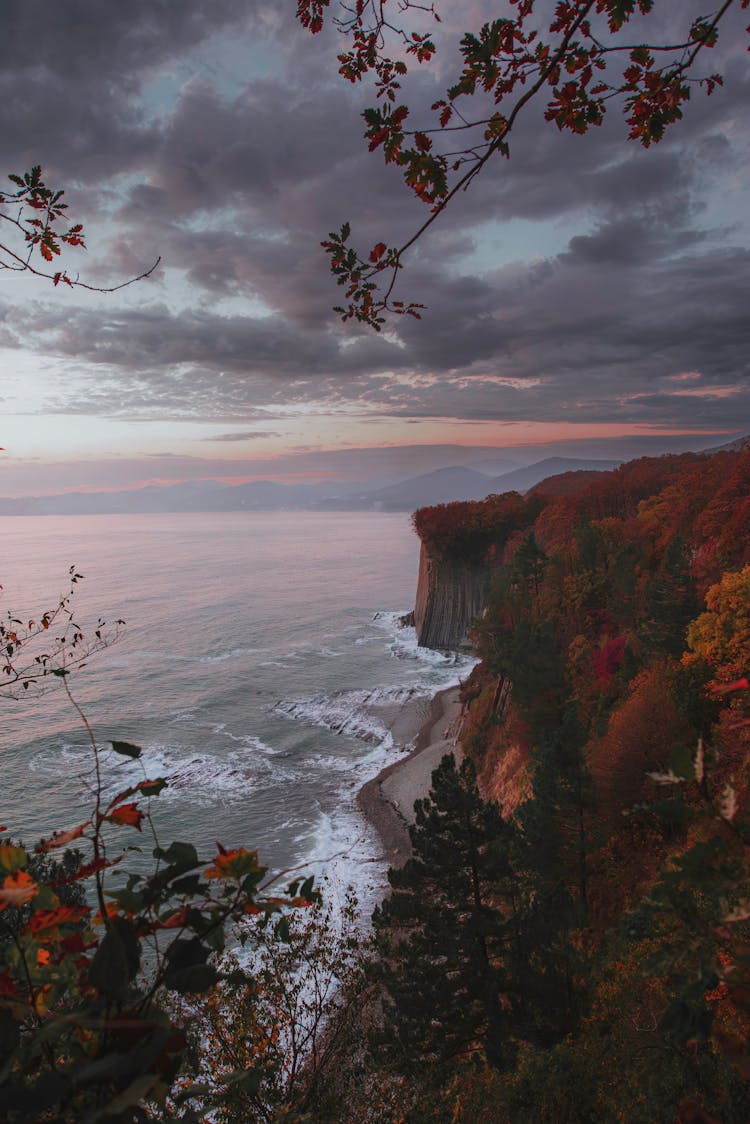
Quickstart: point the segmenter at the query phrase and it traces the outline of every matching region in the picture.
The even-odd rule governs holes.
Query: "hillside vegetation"
[[[750,926],[748,768],[750,753],[750,450],[638,460],[552,495],[541,484],[526,498],[514,494],[421,510],[414,524],[435,555],[494,561],[495,575],[485,612],[472,634],[482,660],[465,686],[464,764],[459,771],[448,758],[433,776],[433,796],[418,808],[413,860],[391,876],[393,896],[375,916],[380,956],[374,975],[385,996],[382,1026],[371,1035],[366,1104],[349,1101],[349,1119],[576,1122],[744,1122],[750,1119]]]

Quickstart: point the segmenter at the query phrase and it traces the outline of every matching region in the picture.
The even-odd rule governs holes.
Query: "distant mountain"
[[[367,493],[368,505],[383,510],[414,510],[420,507],[461,500],[483,499],[491,490],[491,476],[463,467],[450,467],[437,470],[411,478],[396,484]]]
[[[619,460],[580,460],[572,458],[552,457],[501,475],[490,481],[490,492],[499,493],[510,491],[525,492],[544,479],[564,473],[583,471],[607,471],[617,467],[623,462]]]
[[[750,446],[750,434],[736,439],[728,443],[708,449],[702,450],[704,454],[709,455],[718,452],[735,452],[742,451]]]
[[[286,484],[265,480],[233,485],[207,480],[168,485],[153,485],[138,489],[103,492],[75,492],[49,496],[0,499],[0,515],[87,515],[94,514],[300,510],[361,510],[412,511],[418,508],[460,500],[481,500],[489,494],[514,490],[525,491],[546,477],[578,470],[603,470],[616,467],[620,461],[582,460],[562,458],[551,458],[492,477],[472,469],[459,466],[440,469],[393,483],[383,484],[383,477],[371,481]]]
[[[510,459],[501,457],[489,458],[485,458],[476,462],[473,461],[463,467],[468,467],[477,472],[493,477],[520,467],[529,459],[525,457],[518,459]]]

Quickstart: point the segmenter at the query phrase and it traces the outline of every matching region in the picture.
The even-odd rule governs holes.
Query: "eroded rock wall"
[[[468,646],[467,630],[470,623],[481,614],[491,571],[487,566],[431,556],[422,542],[414,620],[419,645],[424,647],[454,649]]]

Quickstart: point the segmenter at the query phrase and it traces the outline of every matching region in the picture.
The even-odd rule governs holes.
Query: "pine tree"
[[[581,748],[582,735],[574,720],[567,715],[559,730],[547,739],[536,755],[532,797],[518,809],[517,869],[525,886],[527,898],[516,925],[524,931],[522,946],[525,953],[513,966],[524,1000],[526,1016],[523,1035],[542,1044],[550,1044],[574,1029],[584,1005],[585,965],[580,941],[570,938],[588,925],[589,857],[592,849],[591,816],[594,801],[593,786]]]
[[[679,657],[685,649],[687,627],[701,609],[690,570],[689,552],[682,537],[677,535],[668,544],[659,568],[646,589],[643,624],[641,634],[649,650]]]
[[[432,776],[432,796],[415,804],[416,823],[410,830],[414,855],[402,869],[388,872],[393,893],[375,913],[373,918],[379,957],[374,974],[384,990],[384,1029],[373,1037],[377,1053],[406,1067],[446,1061],[481,1045],[490,1064],[500,1069],[511,1059],[512,991],[504,961],[516,937],[514,917],[516,888],[511,859],[512,831],[493,806],[483,802],[478,792],[474,767],[466,758],[458,769],[453,754],[445,756]]]

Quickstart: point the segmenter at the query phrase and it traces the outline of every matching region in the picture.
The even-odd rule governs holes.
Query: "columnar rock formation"
[[[487,565],[431,556],[427,546],[422,542],[414,620],[419,645],[424,647],[453,649],[468,646],[468,625],[481,614],[491,570]]]

